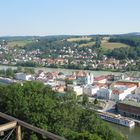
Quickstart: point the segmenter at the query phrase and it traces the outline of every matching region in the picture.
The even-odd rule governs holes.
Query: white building
[[[76,94],[78,96],[83,94],[83,87],[74,85],[68,85],[67,88],[68,91],[74,91]]]
[[[123,100],[129,95],[134,92],[137,87],[137,85],[129,83],[123,82],[125,83],[121,82],[121,83],[118,82],[114,84],[112,88],[112,92],[111,99],[116,101]]]
[[[89,73],[87,73],[86,78],[86,84],[88,85],[93,84],[94,78],[93,74]]]
[[[83,93],[88,95],[91,96],[97,95],[96,94],[99,89],[99,87],[98,86],[86,85],[83,90]]]
[[[39,70],[36,77],[38,79],[46,79],[46,76],[44,72],[45,71]]]
[[[108,100],[111,99],[112,90],[111,90],[107,88],[104,87],[100,88],[97,92],[97,98],[106,99]]]
[[[138,87],[137,89],[136,87],[135,94],[136,94],[140,95],[140,87]]]
[[[15,79],[18,80],[27,80],[28,81],[32,79],[32,75],[23,73],[16,73],[15,75]]]
[[[114,81],[123,80],[130,80],[130,77],[128,75],[124,74],[119,74],[121,75],[114,75]]]

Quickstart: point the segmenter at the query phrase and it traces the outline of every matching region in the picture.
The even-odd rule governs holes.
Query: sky
[[[140,0],[0,0],[0,36],[16,36],[23,35],[21,36],[28,35],[38,35],[42,36],[47,35],[79,35],[102,34],[115,34],[133,32],[140,32]]]

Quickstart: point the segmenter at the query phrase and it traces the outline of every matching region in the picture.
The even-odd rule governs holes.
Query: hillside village
[[[61,47],[53,47],[47,50],[36,48],[38,49],[33,49],[29,50],[28,47],[26,48],[18,46],[18,45],[14,47],[9,47],[6,42],[7,41],[3,40],[0,46],[0,64],[4,65],[8,65],[29,66],[35,67],[38,66],[56,68],[80,69],[99,70],[109,70],[120,71],[129,70],[134,67],[139,63],[139,60],[131,59],[127,58],[122,60],[116,59],[112,57],[108,57],[108,56],[98,51],[100,51],[100,50],[93,48],[95,47],[94,45],[89,47],[80,47],[78,43],[76,42],[69,42],[64,40],[65,44],[69,43],[68,44],[67,48],[65,45],[61,45]],[[35,44],[39,42],[36,40]],[[82,46],[83,44],[85,45],[83,40]]]

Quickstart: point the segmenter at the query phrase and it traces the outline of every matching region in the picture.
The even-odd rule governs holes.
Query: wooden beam
[[[0,132],[7,131],[8,130],[16,127],[17,123],[16,121],[12,121],[14,122],[10,122],[5,124],[0,125]]]
[[[19,124],[16,129],[16,140],[22,140],[21,135],[21,126]]]
[[[33,131],[34,132],[35,132],[43,136],[44,137],[51,138],[49,139],[56,140],[68,140],[60,136],[54,134],[50,132],[44,130],[36,127],[30,124],[20,120],[11,116],[4,113],[0,112],[0,117],[10,121],[15,121],[21,126],[28,129]]]

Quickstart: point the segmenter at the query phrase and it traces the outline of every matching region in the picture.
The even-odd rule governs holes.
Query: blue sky
[[[132,32],[140,32],[140,0],[0,0],[0,36],[7,35],[48,35],[71,34],[103,34],[107,33],[112,34]]]

